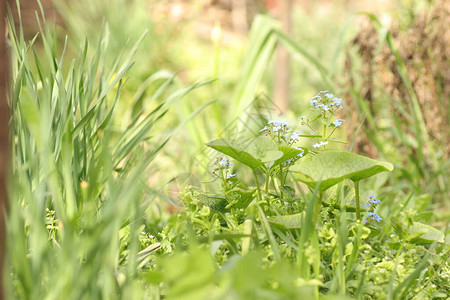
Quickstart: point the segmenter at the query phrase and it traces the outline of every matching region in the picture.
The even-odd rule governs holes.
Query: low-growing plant
[[[346,143],[332,136],[344,123],[336,115],[343,101],[326,90],[318,93],[311,101],[311,117],[301,116],[298,123],[305,129],[295,129],[282,120],[270,120],[255,138],[247,139],[222,139],[211,141],[206,145],[221,153],[212,164],[211,176],[220,183],[220,192],[203,191],[190,186],[182,195],[186,208],[178,215],[177,226],[168,226],[167,230],[177,239],[164,237],[166,253],[190,243],[184,259],[197,259],[198,247],[210,250],[202,255],[214,258],[219,267],[211,265],[208,284],[200,288],[185,289],[200,293],[199,299],[214,299],[222,294],[224,285],[240,299],[276,299],[282,295],[291,299],[301,296],[317,300],[325,295],[337,295],[369,299],[392,299],[422,297],[440,297],[449,291],[450,283],[446,273],[450,268],[448,263],[449,247],[445,242],[443,233],[435,228],[415,221],[413,216],[401,212],[393,216],[383,215],[378,208],[384,202],[374,195],[361,196],[366,193],[360,186],[360,182],[381,172],[394,170],[392,164],[343,151],[326,149],[333,143]],[[255,290],[244,292],[244,287],[232,286],[225,278],[243,269],[258,269],[260,281],[255,284]],[[172,293],[181,288],[175,281],[165,282],[165,272],[174,272],[176,266],[164,259],[159,266],[160,280],[162,291],[173,299],[182,299]],[[252,172],[252,183],[241,179],[245,171]],[[277,277],[277,269],[283,270],[289,275]],[[182,276],[187,277],[191,274],[187,267]],[[250,277],[245,282],[254,282]],[[240,169],[233,165],[240,164]]]

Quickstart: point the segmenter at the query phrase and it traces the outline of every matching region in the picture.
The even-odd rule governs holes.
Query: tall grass
[[[32,41],[25,41],[22,26],[17,32],[10,12],[8,19],[11,60],[11,87],[8,99],[12,114],[12,176],[10,182],[10,210],[7,217],[8,296],[12,299],[116,299],[121,298],[140,299],[144,290],[136,284],[139,246],[138,237],[145,210],[153,198],[147,186],[149,174],[148,167],[176,130],[199,112],[203,107],[196,110],[177,127],[161,137],[158,127],[171,106],[199,84],[169,93],[168,86],[174,77],[159,73],[144,84],[159,84],[155,97],[144,96],[137,91],[132,104],[126,107],[121,93],[129,71],[134,65],[133,54],[138,44],[118,58],[112,66],[107,61],[108,36],[101,34],[96,44],[92,45],[87,41],[80,45],[73,59],[67,59],[66,50],[71,42],[67,37],[63,45],[59,45],[56,33],[46,24],[43,9],[37,16],[39,23],[39,32]],[[115,121],[117,115],[129,121],[125,124]],[[166,94],[165,100],[159,100]]]
[[[394,64],[392,72],[399,78],[400,82],[396,89],[405,88],[405,98],[399,99],[397,95],[387,93],[384,86],[376,85],[374,93],[379,97],[377,105],[381,107],[392,107],[392,118],[385,118],[382,114],[388,113],[385,109],[375,110],[369,107],[369,102],[375,99],[365,99],[357,90],[357,86],[350,88],[356,108],[363,117],[367,119],[368,124],[366,133],[368,138],[382,156],[391,156],[401,172],[401,178],[407,178],[411,188],[416,194],[426,193],[430,194],[438,205],[448,208],[450,203],[447,199],[450,193],[447,182],[449,163],[445,160],[446,152],[445,141],[433,140],[429,133],[432,129],[430,124],[428,129],[424,116],[428,107],[419,103],[418,89],[422,88],[413,85],[410,73],[418,72],[420,66],[408,71],[406,67],[407,60],[400,54],[400,50],[389,28],[385,27],[375,15],[366,13],[362,15],[369,18],[378,34],[378,44],[372,58],[373,62],[362,62],[364,63],[375,63],[375,60],[380,60],[382,64],[387,64],[385,53],[383,58],[380,50],[385,47],[389,55],[393,58]],[[434,103],[425,103],[439,106],[438,112],[446,109],[445,101]],[[439,94],[438,87],[432,85],[431,90]],[[380,118],[385,119],[389,124],[380,125]],[[376,74],[368,74],[372,77],[378,76]],[[446,131],[445,127],[438,130]],[[430,76],[438,76],[436,73]],[[381,102],[387,104],[381,106]]]

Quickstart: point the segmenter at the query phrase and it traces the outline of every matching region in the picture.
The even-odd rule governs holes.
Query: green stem
[[[356,216],[357,220],[361,220],[360,209],[360,203],[359,186],[359,181],[354,181],[355,192],[356,210]]]
[[[251,170],[253,171],[253,175],[254,177],[257,190],[258,200],[260,201],[264,200],[263,199],[260,188],[259,182],[256,171],[255,169]]]
[[[314,220],[313,218],[314,225],[318,223],[317,222],[319,218],[320,213],[322,204],[322,200],[323,194],[324,193],[320,192],[318,197],[316,197],[314,205]]]
[[[265,191],[266,195],[267,194],[269,190],[270,178],[270,170],[267,170],[266,173]]]
[[[272,231],[270,225],[267,220],[266,216],[263,210],[259,204],[257,204],[257,206],[261,221],[266,232],[272,248],[275,257],[278,261],[281,257],[278,247],[278,245],[276,241]]]
[[[268,222],[265,214],[258,202],[257,207],[261,222],[268,236],[274,255],[277,260],[281,258],[277,243],[274,236],[269,223]],[[258,178],[257,179],[257,174],[255,169],[253,169],[253,174],[257,188],[257,194],[260,202],[261,201],[263,200],[263,196],[262,196]]]

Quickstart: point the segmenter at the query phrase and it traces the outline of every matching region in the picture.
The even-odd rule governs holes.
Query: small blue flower
[[[233,165],[230,163],[230,159],[222,158],[224,159],[221,159],[218,163],[219,166],[231,167]]]
[[[335,97],[331,100],[337,105],[343,104],[342,103],[342,99],[340,98]]]
[[[325,97],[329,98],[333,98],[334,96],[334,95],[330,93],[326,93],[325,96]]]
[[[232,178],[236,176],[236,174],[229,174],[228,173],[227,178]]]
[[[267,126],[263,126],[265,127],[263,128],[258,132],[262,132],[267,130],[269,128]]]
[[[284,126],[286,129],[290,129],[285,121],[279,120],[270,120],[268,123],[268,124],[273,126],[273,132],[277,132],[283,129]]]
[[[342,123],[346,120],[340,119],[338,119],[332,123],[335,127],[338,127],[342,125]]]
[[[376,196],[372,195],[368,197],[369,199],[369,201],[368,202],[372,204],[377,204],[381,203],[381,200],[380,200],[374,197]]]
[[[297,154],[297,157],[301,157],[300,158],[304,156],[304,150],[301,148],[294,146],[291,147],[297,150],[301,150],[301,152]]]
[[[378,222],[381,222],[382,218],[377,214],[379,213],[373,212],[369,212],[368,215],[368,219],[374,220]]]
[[[268,124],[273,124],[275,126],[287,126],[287,123],[285,121],[281,120],[270,120],[269,122],[268,120]]]
[[[295,141],[299,139],[300,135],[300,133],[298,132],[293,132],[291,135],[290,139]]]
[[[319,147],[324,146],[328,144],[328,142],[326,141],[324,142],[320,142],[313,145],[314,148],[321,148]]]
[[[312,99],[310,102],[310,106],[314,106],[314,107],[318,105],[319,103],[320,102],[316,99]]]

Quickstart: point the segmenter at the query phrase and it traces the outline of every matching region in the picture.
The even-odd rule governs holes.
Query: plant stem
[[[270,181],[270,172],[271,171],[267,170],[266,175],[265,189],[265,193],[268,193]]]
[[[266,232],[272,248],[275,259],[279,260],[281,257],[278,247],[278,245],[276,241],[272,231],[270,225],[267,220],[266,216],[263,210],[259,204],[257,204],[258,211],[261,221],[262,225]]]
[[[356,208],[356,216],[357,220],[361,220],[360,209],[360,203],[359,186],[359,181],[354,181],[355,194]]]
[[[253,175],[254,177],[257,190],[258,200],[260,201],[264,200],[263,199],[260,188],[259,182],[256,171],[255,169],[251,170],[253,171]]]
[[[322,204],[322,200],[323,194],[322,192],[319,192],[319,196],[317,197],[316,197],[314,205],[314,220],[313,218],[314,225],[316,224],[319,218],[320,213]]]

